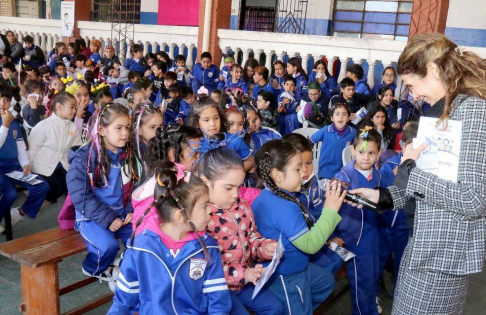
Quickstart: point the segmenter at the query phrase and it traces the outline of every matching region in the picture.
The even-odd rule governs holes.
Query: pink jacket
[[[232,208],[226,210],[217,208],[215,205],[209,205],[212,209],[210,221],[207,228],[208,233],[218,241],[223,262],[223,268],[228,286],[230,290],[241,290],[245,284],[245,273],[246,269],[252,267],[250,264],[250,256],[255,261],[263,261],[270,260],[273,256],[265,254],[265,246],[269,243],[276,241],[263,238],[257,230],[251,208],[247,201],[240,200],[234,204]]]
[[[136,230],[135,235],[136,235],[143,231],[147,226],[147,221],[148,223],[153,216],[158,222],[158,217],[156,209],[152,206],[149,211],[145,216],[143,215],[153,202],[154,201],[155,177],[152,177],[134,191],[132,195],[132,204],[134,209],[132,221],[133,226],[133,230]],[[137,226],[138,221],[142,216],[143,218],[142,222]]]

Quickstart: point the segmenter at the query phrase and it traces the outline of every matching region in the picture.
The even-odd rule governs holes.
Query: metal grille
[[[384,1],[366,0],[334,0],[334,7],[332,29],[333,36],[364,38],[383,38],[406,41],[408,37],[413,5],[413,0],[388,0]]]
[[[274,28],[275,16],[275,8],[267,7],[246,7],[245,12],[243,24],[243,30],[258,31],[269,32],[273,32]]]
[[[127,22],[133,24],[140,24],[140,4],[141,0],[93,0],[93,9],[91,12],[91,21],[102,22],[114,22],[118,23],[123,22]]]
[[[276,18],[276,23],[275,31],[281,33],[305,34],[306,28],[306,19],[307,13],[308,1],[300,0],[278,0],[276,4],[276,11],[278,12]]]

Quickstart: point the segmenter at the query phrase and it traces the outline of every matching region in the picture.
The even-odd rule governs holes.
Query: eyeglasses
[[[384,76],[390,78],[394,78],[395,76],[395,74],[384,74]]]
[[[311,93],[307,94],[311,97],[315,96],[319,96],[319,94],[309,94]]]

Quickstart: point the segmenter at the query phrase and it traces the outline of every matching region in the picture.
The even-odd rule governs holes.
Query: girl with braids
[[[250,205],[246,200],[239,198],[239,189],[246,177],[241,158],[231,149],[224,147],[220,147],[204,153],[198,165],[199,175],[209,188],[209,197],[211,213],[211,219],[207,228],[210,235],[217,240],[223,259],[223,268],[227,284],[229,288],[233,306],[230,314],[247,314],[247,309],[259,314],[283,314],[283,307],[280,301],[269,291],[264,289],[252,300],[252,296],[256,283],[264,269],[260,263],[255,265],[251,262],[271,260],[277,244],[274,240],[263,238],[257,230]]]
[[[60,77],[56,76],[52,76],[46,86],[44,93],[43,104],[46,108],[46,117],[48,117],[52,114],[53,110],[52,101],[53,97],[58,93],[64,90],[64,85]]]
[[[28,146],[26,133],[22,126],[23,120],[19,113],[21,104],[17,103],[13,108],[17,113],[13,114],[9,109],[11,104],[12,94],[12,89],[8,86],[4,84],[0,84],[0,177],[0,222],[9,210],[11,213],[12,226],[20,221],[27,215],[31,218],[35,218],[49,190],[49,186],[44,180],[39,178],[43,182],[36,185],[31,185],[25,182],[6,176],[7,173],[17,171],[23,173],[23,175],[31,174],[29,159],[27,154]],[[28,189],[29,193],[28,197],[21,207],[9,209],[17,198],[17,192],[15,184]]]
[[[200,129],[206,138],[210,137],[221,132],[225,134],[225,138],[231,137],[231,134],[227,132],[228,124],[225,114],[220,106],[218,106],[210,97],[199,95],[197,101],[192,105],[191,112],[189,119],[189,125]],[[228,146],[239,154],[243,161],[245,166],[245,171],[251,170],[254,166],[254,158],[248,145],[240,138],[228,144]]]
[[[180,172],[174,162],[164,161],[160,166],[155,176],[156,182],[154,193],[155,199],[145,212],[149,212],[151,208],[155,207],[157,215],[150,218],[143,232],[133,237],[124,256],[119,279],[116,288],[114,302],[108,313],[115,315],[131,314],[136,310],[143,314],[229,314],[231,310],[231,301],[222,266],[222,261],[217,242],[208,235],[205,230],[210,218],[209,195],[208,188],[201,179],[188,173]],[[142,223],[143,217],[137,219],[137,224]]]
[[[163,127],[157,129],[155,137],[149,140],[142,159],[145,163],[147,180],[133,192],[132,197],[134,206],[133,225],[135,231],[136,223],[140,217],[144,216],[144,220],[138,225],[137,234],[145,229],[146,220],[157,214],[154,206],[145,216],[143,214],[147,208],[154,200],[154,189],[156,182],[155,174],[158,170],[161,162],[170,160],[176,164],[181,173],[184,170],[191,170],[193,164],[200,155],[196,150],[199,145],[202,135],[199,129],[187,126],[182,126],[177,124],[174,124]]]
[[[293,194],[300,191],[303,177],[301,153],[292,144],[278,140],[273,140],[264,144],[258,152],[256,158],[258,175],[265,181],[266,187],[255,200],[252,207],[258,229],[263,237],[275,239],[281,238],[285,251],[280,263],[267,283],[267,287],[282,303],[287,314],[311,314],[332,292],[334,285],[334,279],[333,274],[309,262],[309,256],[319,251],[324,245],[341,218],[337,213],[344,199],[344,195],[339,184],[333,186],[332,190],[327,184],[325,204],[320,218],[313,226],[306,209]]]
[[[52,100],[52,105],[53,111],[51,115],[37,124],[32,130],[29,137],[30,148],[28,152],[33,171],[38,174],[49,183],[50,189],[45,201],[49,203],[57,203],[57,199],[67,193],[66,174],[69,168],[68,157],[68,152],[71,147],[81,145],[81,137],[75,125],[72,121],[76,112],[76,99],[71,95],[64,91],[55,95]]]
[[[163,117],[159,109],[155,107],[150,103],[146,103],[144,104],[138,104],[132,113],[132,118],[131,125],[133,126],[132,131],[131,142],[132,148],[131,165],[134,178],[136,182],[136,187],[145,181],[145,176],[144,155],[145,149],[149,141],[156,136],[156,132],[163,124]]]
[[[131,220],[133,209],[130,199],[132,187],[128,163],[127,150],[130,133],[130,121],[127,108],[115,103],[109,103],[98,108],[89,123],[88,131],[89,141],[80,147],[74,147],[69,154],[70,167],[67,174],[67,185],[76,213],[76,228],[85,240],[88,248],[88,254],[82,265],[82,270],[85,275],[99,278],[101,280],[112,281],[111,265],[119,249],[119,244],[116,235],[126,244],[132,232]]]

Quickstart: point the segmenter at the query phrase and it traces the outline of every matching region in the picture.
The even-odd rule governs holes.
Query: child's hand
[[[144,74],[144,77],[147,77],[151,75],[152,73],[152,71],[150,70],[146,70]]]
[[[37,98],[33,95],[31,95],[28,99],[29,105],[30,105],[32,109],[37,109]]]
[[[257,281],[261,276],[261,274],[264,270],[263,266],[260,263],[253,268],[250,268],[246,269],[245,274],[245,279],[246,283],[253,283],[255,286],[257,282]]]
[[[283,111],[284,107],[283,105],[279,106],[278,105],[277,112],[280,113]]]
[[[167,100],[166,98],[166,103],[170,103],[174,100],[172,98],[168,98]]]
[[[392,123],[392,128],[395,129],[400,129],[401,124],[399,123],[401,122],[397,122],[393,124]]]
[[[287,98],[284,98],[281,103],[283,105],[289,104],[290,102],[291,101]]]
[[[273,255],[277,247],[278,243],[276,242],[270,242],[272,243],[268,243],[265,247],[265,251],[266,255],[270,256],[274,256]]]
[[[15,119],[8,109],[0,109],[0,115],[2,119],[2,126],[9,128],[14,119]]]
[[[331,183],[329,181],[326,185],[326,196],[325,194],[326,200],[324,206],[324,208],[328,208],[336,212],[338,212],[344,200],[345,195],[347,191],[342,189],[341,183],[335,184],[331,187]]]
[[[31,169],[29,165],[25,165],[23,168],[23,176],[33,173],[31,171]]]
[[[85,111],[89,104],[89,101],[87,100],[78,105],[76,113],[76,117],[81,118],[83,118]]]
[[[115,232],[121,228],[124,224],[122,223],[124,222],[120,220],[122,219],[116,218],[111,224],[109,227],[109,229],[110,231]]]
[[[357,116],[356,113],[351,113],[350,117],[350,121],[351,121],[355,120]]]
[[[222,75],[220,75],[220,81],[224,81],[224,76]]]
[[[123,226],[124,225],[131,223],[133,218],[133,213],[128,213],[125,218],[123,222]]]
[[[328,241],[328,247],[332,241],[333,242],[337,244],[342,247],[345,246],[345,243],[343,239],[339,237],[334,237],[334,238]]]

